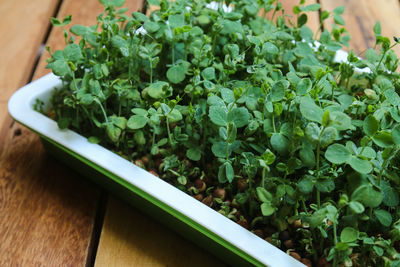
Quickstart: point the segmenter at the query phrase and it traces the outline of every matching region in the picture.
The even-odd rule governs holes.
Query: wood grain
[[[343,17],[346,23],[345,27],[350,35],[351,36],[350,49],[354,49],[355,52],[360,53],[364,51],[368,48],[374,47],[375,39],[373,28],[377,21],[381,21],[382,35],[387,36],[392,40],[392,36],[400,36],[400,4],[398,0],[383,0],[379,1],[373,0],[365,0],[361,1],[353,0],[320,0],[323,9],[330,11],[339,6],[345,6],[345,11]],[[333,20],[329,19],[324,25],[329,31],[332,28]],[[394,48],[397,55],[400,56],[400,47],[398,46]]]
[[[98,198],[97,191],[93,189],[93,185],[83,181],[75,172],[66,168],[45,153],[37,137],[24,128],[17,125],[13,129],[8,152],[1,160],[0,181],[0,266],[82,266],[86,263],[92,231],[93,220]]]
[[[27,82],[31,74],[38,50],[47,32],[49,18],[55,14],[58,3],[52,0],[18,1],[7,0],[0,2],[0,29],[2,50],[0,52],[1,67],[0,72],[1,93],[0,104],[0,175],[0,266],[82,266],[86,265],[91,242],[95,213],[97,208],[99,192],[93,185],[85,181],[78,175],[56,161],[45,153],[38,137],[28,130],[13,122],[7,114],[6,107],[6,102],[13,91]],[[61,9],[71,14],[75,11],[64,7],[70,1],[64,1]],[[37,70],[36,75],[44,74]]]
[[[225,266],[219,260],[194,244],[189,242],[162,225],[116,198],[110,197],[106,212],[105,219],[96,258],[95,267],[130,266],[183,266]]]

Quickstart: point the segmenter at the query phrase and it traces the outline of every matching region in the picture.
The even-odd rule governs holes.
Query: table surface
[[[224,266],[225,264],[212,255],[168,229],[82,177],[77,173],[55,160],[45,152],[38,137],[27,129],[14,122],[7,112],[7,102],[12,93],[22,86],[49,72],[44,68],[48,53],[43,49],[48,44],[53,50],[63,48],[64,40],[60,29],[51,27],[49,17],[61,18],[72,13],[73,24],[93,25],[97,15],[103,9],[97,0],[0,0],[0,190],[0,266],[177,266]],[[352,37],[350,48],[360,53],[373,46],[375,41],[372,28],[379,19],[381,23],[383,36],[400,36],[400,5],[398,0],[318,0],[323,9],[330,10],[342,5],[347,8],[343,16],[346,22],[346,28]],[[132,11],[141,10],[144,3],[140,0],[128,0],[126,6]],[[308,25],[315,31],[319,28],[319,16],[317,12],[309,17]],[[288,0],[282,3],[289,14],[294,4],[299,1]],[[332,21],[327,20],[323,26],[327,29],[331,28]],[[307,3],[315,3],[317,0],[308,0]],[[398,46],[395,52],[400,55]]]

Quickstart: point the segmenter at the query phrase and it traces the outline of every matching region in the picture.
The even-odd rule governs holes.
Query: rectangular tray
[[[176,188],[135,165],[100,145],[89,143],[86,138],[70,130],[60,130],[55,121],[36,111],[32,108],[38,98],[45,103],[44,109],[49,108],[49,99],[53,91],[61,84],[61,80],[53,74],[49,74],[19,89],[10,99],[8,105],[9,112],[14,119],[36,133],[42,138],[45,148],[57,158],[78,171],[91,180],[97,183],[156,219],[165,224],[209,251],[228,263],[235,266],[247,266],[245,265],[278,267],[293,266],[306,266],[285,253],[224,216]]]

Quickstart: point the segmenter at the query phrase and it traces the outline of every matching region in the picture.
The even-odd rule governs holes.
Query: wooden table
[[[0,266],[192,266],[225,266],[218,259],[111,195],[46,154],[37,136],[12,120],[7,111],[7,102],[12,93],[25,84],[42,76],[48,72],[44,67],[47,51],[42,54],[45,45],[50,45],[53,50],[63,48],[63,37],[60,30],[50,26],[49,17],[63,18],[66,14],[72,14],[73,22],[86,25],[94,24],[96,16],[102,9],[97,0],[0,0],[0,7],[0,197]],[[375,23],[380,19],[383,34],[389,36],[400,36],[400,6],[398,0],[318,0],[324,9],[330,10],[342,4],[347,7],[343,16],[347,23],[346,27],[352,38],[349,46],[357,52],[361,52],[375,44],[372,29]],[[309,26],[315,31],[319,26],[319,14],[315,13],[309,19]],[[127,6],[132,11],[141,9],[143,5],[142,1],[128,0]],[[286,0],[283,5],[290,14],[294,0]],[[332,22],[328,20],[322,27],[330,29]],[[399,56],[400,49],[396,47],[396,51]],[[309,0],[309,4],[317,0]]]

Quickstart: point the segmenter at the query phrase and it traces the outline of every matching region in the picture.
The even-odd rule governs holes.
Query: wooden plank
[[[373,28],[377,21],[381,21],[382,35],[387,36],[392,40],[392,36],[400,36],[400,28],[397,26],[400,25],[400,5],[398,0],[383,0],[379,1],[373,0],[365,0],[361,1],[353,0],[338,0],[334,1],[328,0],[320,0],[323,9],[330,11],[339,6],[345,6],[345,11],[343,17],[346,23],[345,27],[351,36],[350,49],[354,49],[358,54],[364,51],[368,48],[374,47],[375,39]],[[329,18],[324,26],[329,30],[332,28],[333,20]],[[396,54],[400,57],[400,48],[398,45],[395,49]]]
[[[14,126],[8,152],[1,160],[0,183],[0,266],[69,266],[83,266],[86,262],[98,196],[98,191],[93,189],[93,185],[87,182],[83,182],[77,174],[61,165],[54,159],[45,154],[42,146],[37,137],[19,126]]]
[[[90,183],[85,181],[78,175],[53,159],[44,152],[38,137],[28,130],[13,122],[9,116],[4,117],[0,116],[0,251],[0,266],[80,266],[85,266],[89,255],[94,222],[100,192]],[[28,81],[38,49],[47,31],[49,18],[54,15],[57,5],[57,1],[48,0],[24,1],[17,2],[9,0],[0,2],[0,29],[2,50],[0,54],[1,62],[8,62],[1,66],[0,78],[1,87],[4,92],[1,97],[0,114],[6,114],[6,102],[11,92]],[[85,6],[81,1],[72,1],[76,5],[70,5],[71,1],[64,1],[59,15],[79,13],[81,17],[89,17],[94,19],[98,12],[92,14],[90,9],[86,10],[86,14],[80,13],[79,2]],[[50,42],[57,42],[58,36],[50,37]],[[45,72],[38,70],[35,75],[40,76]]]
[[[46,34],[49,24],[48,20],[49,16],[53,15],[57,7],[58,1],[46,0],[35,0],[37,1],[25,0],[16,1],[8,0],[0,1],[0,47],[2,48],[0,52],[0,103],[6,103],[13,92],[27,82],[31,73],[36,58],[37,52]],[[7,113],[4,109],[0,113]]]
[[[95,263],[95,267],[112,266],[177,266],[225,266],[218,259],[198,247],[193,243],[189,242],[157,222],[121,201],[110,196],[107,208],[103,229],[101,236]]]

